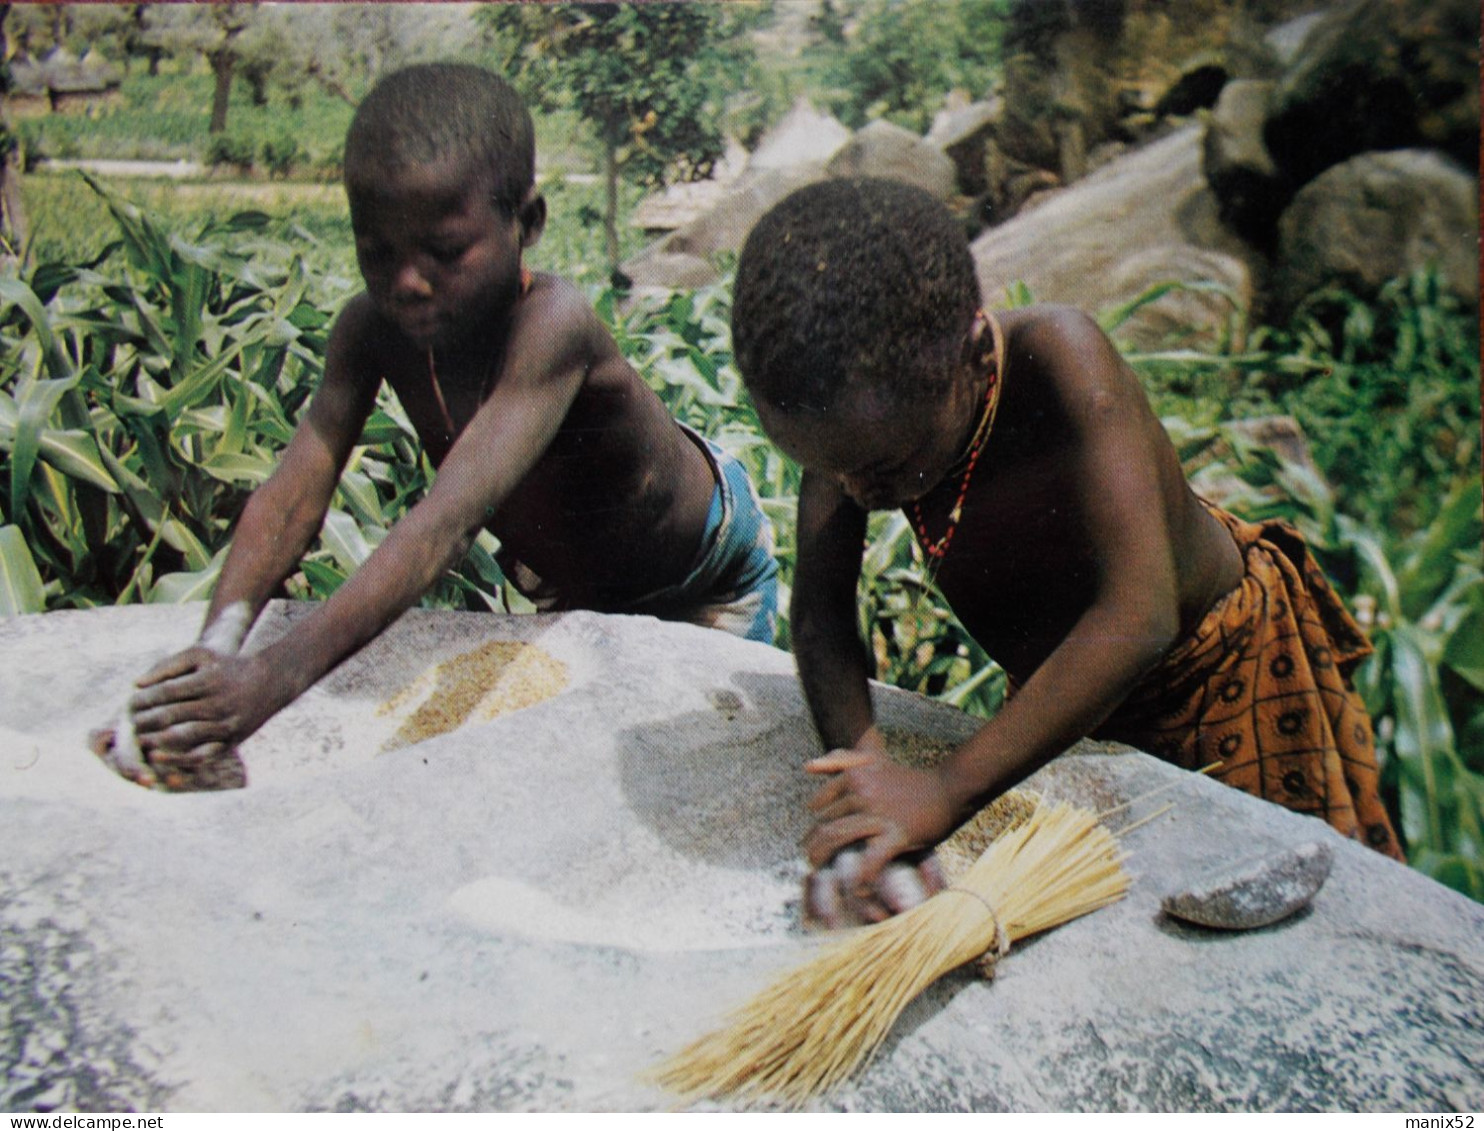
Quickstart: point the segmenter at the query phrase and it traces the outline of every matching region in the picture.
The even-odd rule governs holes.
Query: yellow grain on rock
[[[384,751],[411,745],[448,732],[471,722],[484,722],[533,705],[562,692],[568,684],[567,665],[535,645],[516,641],[491,641],[435,665],[378,707],[378,714],[398,714],[416,703],[393,737],[382,747]]]

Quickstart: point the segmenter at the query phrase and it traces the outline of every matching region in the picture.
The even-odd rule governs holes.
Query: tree
[[[220,4],[152,4],[145,13],[146,30],[143,37],[145,43],[178,54],[197,52],[207,59],[214,77],[213,101],[208,133],[223,133],[227,122],[232,81],[241,57],[240,38],[259,17],[257,3],[234,3]]]
[[[843,26],[843,46],[838,32],[819,49],[824,82],[832,90],[826,102],[845,124],[855,129],[880,116],[919,132],[926,129],[946,93],[960,88],[977,97],[987,93],[998,75],[1008,0],[855,0],[843,22],[832,5],[824,10]]]
[[[587,3],[551,5],[500,4],[482,7],[477,14],[509,75],[529,101],[547,110],[570,104],[591,126],[600,148],[606,189],[605,242],[610,268],[618,262],[617,210],[619,177],[626,175],[646,185],[705,176],[724,151],[723,123],[727,96],[744,84],[752,54],[739,34],[758,14],[747,5],[735,11],[722,4],[678,3],[612,4]]]

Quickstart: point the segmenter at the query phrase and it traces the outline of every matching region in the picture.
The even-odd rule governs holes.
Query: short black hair
[[[465,162],[469,171],[490,176],[494,203],[514,214],[534,184],[535,156],[534,130],[531,116],[519,94],[501,76],[473,64],[433,63],[410,66],[385,76],[358,106],[347,134],[344,159],[347,185],[381,173],[451,159]]]
[[[948,382],[981,300],[965,230],[937,198],[905,183],[873,178],[843,178],[821,182],[795,191],[766,213],[747,238],[738,264],[732,315],[733,345],[738,364],[751,394],[780,411],[827,411],[848,384],[863,380],[888,387],[896,397],[936,392],[935,378]]]

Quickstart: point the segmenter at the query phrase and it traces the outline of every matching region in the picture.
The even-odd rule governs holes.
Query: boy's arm
[[[195,645],[160,662],[141,677],[129,706],[135,734],[148,745],[159,740],[159,717],[136,713],[171,703],[184,678],[201,675],[185,685],[195,687],[226,658],[235,654],[265,604],[299,562],[321,525],[340,474],[372,408],[378,381],[352,359],[363,331],[367,308],[363,297],[352,302],[338,318],[327,349],[325,374],[272,475],[251,494],[240,518]]]
[[[810,773],[830,774],[859,765],[874,765],[882,776],[917,774],[888,761],[884,737],[874,724],[868,681],[873,673],[870,654],[858,631],[857,594],[867,516],[833,481],[805,470],[798,505],[798,549],[791,610],[793,646],[803,688],[817,730],[829,753],[806,764]],[[857,875],[858,854],[810,853],[815,870],[808,879],[805,898],[810,916],[833,928],[857,921],[874,921],[907,909],[942,886],[942,878],[930,859],[894,869],[883,881]],[[831,804],[833,780],[817,792],[809,807],[819,814]],[[851,834],[837,847],[868,836],[872,829],[848,821],[844,826]]]
[[[237,645],[273,594],[296,567],[322,525],[340,475],[374,405],[375,394],[381,380],[355,354],[364,337],[369,308],[363,295],[352,302],[337,321],[328,344],[324,377],[272,475],[250,497],[239,522],[203,623],[202,640],[238,638]],[[217,626],[228,609],[232,625]],[[236,652],[235,646],[216,651]]]
[[[802,477],[797,515],[797,560],[790,610],[791,637],[804,694],[820,737],[826,749],[880,748],[880,736],[874,727],[868,682],[873,673],[868,653],[857,629],[857,587],[868,516],[832,481],[805,468]]]
[[[869,884],[893,856],[937,842],[980,805],[1031,773],[1103,722],[1175,640],[1179,624],[1178,580],[1167,516],[1168,467],[1161,462],[1174,456],[1136,381],[1094,323],[1069,311],[1053,314],[1054,334],[1036,350],[1047,370],[1084,375],[1069,384],[1068,412],[1074,436],[1075,501],[1083,514],[1090,555],[1097,568],[1094,599],[1015,697],[933,774],[910,778],[881,763],[840,759],[819,810],[822,821],[805,843],[812,860],[826,859],[846,843],[869,839],[860,870],[861,884]]]
[[[268,648],[142,691],[135,699],[144,710],[135,715],[143,739],[147,725],[156,761],[192,765],[242,741],[341,661],[369,642],[422,596],[464,553],[475,532],[488,520],[549,445],[585,377],[593,346],[595,317],[575,293],[546,291],[513,325],[504,364],[493,391],[452,448],[427,495],[396,523],[381,544],[329,600]]]

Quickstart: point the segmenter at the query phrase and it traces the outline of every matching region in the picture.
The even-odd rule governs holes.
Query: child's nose
[[[433,296],[433,287],[416,263],[409,261],[399,266],[393,281],[394,293],[400,297],[427,298]]]
[[[841,477],[841,487],[847,495],[859,503],[866,504],[872,503],[884,494],[886,485],[879,476],[852,474]]]

